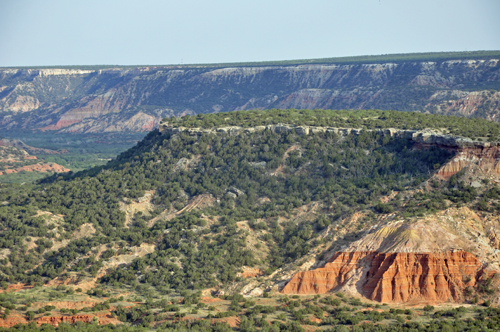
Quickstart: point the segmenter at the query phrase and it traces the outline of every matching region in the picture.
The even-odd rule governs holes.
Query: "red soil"
[[[31,172],[49,172],[51,171],[59,173],[64,172],[69,172],[70,170],[60,165],[54,163],[50,164],[40,163],[41,164],[28,165],[11,169],[7,169],[2,172],[3,171],[0,171],[0,175],[18,173],[22,171]]]
[[[205,303],[210,303],[223,301],[222,299],[218,298],[202,297],[200,302]]]

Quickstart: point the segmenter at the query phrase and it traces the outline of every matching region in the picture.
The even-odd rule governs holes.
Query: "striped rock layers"
[[[370,299],[381,302],[417,302],[436,303],[450,301],[461,301],[466,287],[474,285],[482,273],[482,265],[474,255],[464,251],[440,253],[392,253],[370,252],[337,252],[324,267],[309,271],[297,273],[283,289],[281,293],[290,294],[320,294],[344,287],[355,287],[358,292]]]

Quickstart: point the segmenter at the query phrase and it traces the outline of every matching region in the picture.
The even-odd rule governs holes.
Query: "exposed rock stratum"
[[[249,65],[245,67],[175,66],[140,67],[131,69],[115,68],[92,70],[64,69],[0,69],[0,129],[29,129],[52,130],[67,132],[93,132],[148,131],[157,126],[163,117],[239,110],[281,108],[314,109],[372,109],[425,112],[500,120],[500,61],[493,58],[479,59],[436,61],[408,61],[348,64],[308,64],[284,66]]]
[[[466,287],[475,285],[477,280],[480,276],[482,265],[474,255],[463,251],[442,253],[391,253],[369,252],[337,252],[324,267],[311,271],[297,273],[281,292],[288,294],[322,294],[346,286],[356,287],[358,292],[370,299],[381,302],[417,302],[434,303],[463,300]]]

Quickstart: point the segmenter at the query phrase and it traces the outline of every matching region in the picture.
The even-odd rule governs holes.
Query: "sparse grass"
[[[287,296],[277,295],[269,297],[245,298],[238,301],[239,307],[235,312],[235,316],[229,316],[239,320],[251,319],[261,319],[270,322],[277,320],[288,322],[300,320],[301,325],[317,325],[325,327],[330,326],[328,322],[334,322],[338,320],[348,319],[344,324],[355,326],[364,321],[369,321],[387,326],[409,322],[413,322],[424,326],[437,320],[451,322],[458,320],[477,319],[482,311],[479,306],[474,306],[455,308],[447,304],[428,310],[420,307],[405,310],[404,305],[387,306],[356,298],[349,298],[340,293],[321,295]],[[112,301],[113,307],[121,306],[141,309],[153,316],[153,326],[158,327],[165,321],[172,322],[177,321],[181,317],[186,320],[195,319],[205,319],[234,309],[234,302],[231,298],[219,299],[214,302],[208,301],[203,305],[192,304],[188,305],[176,304],[182,300],[182,296],[160,296],[159,298],[174,303],[179,307],[179,311],[165,311],[160,307],[150,306],[150,300],[138,303],[105,299],[96,302],[96,306],[102,306]],[[39,287],[12,293],[12,302],[28,305],[27,310],[35,312],[35,319],[45,316],[84,314],[93,314],[97,312],[114,312],[113,309],[104,309],[96,311],[90,307],[71,310],[57,308],[46,311],[38,309],[47,308],[47,294],[55,292],[61,292],[62,288],[53,287]],[[86,296],[82,294],[77,296],[73,295],[65,299],[75,303],[86,300]],[[256,308],[274,308],[272,313],[261,312],[256,315],[250,313]],[[338,304],[334,299],[340,299],[345,300]],[[315,323],[319,317],[321,323]],[[35,296],[37,301],[31,303]],[[244,305],[247,301],[250,305]]]

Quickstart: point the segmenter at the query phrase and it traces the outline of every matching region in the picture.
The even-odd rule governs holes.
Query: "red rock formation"
[[[43,173],[48,172],[53,172],[60,173],[69,172],[70,170],[60,165],[53,163],[48,164],[46,163],[40,163],[38,164],[28,165],[20,167],[13,169],[7,169],[3,171],[0,171],[0,175],[18,173],[22,171],[31,172],[39,172]]]
[[[287,285],[283,288],[282,293],[289,294],[321,294],[342,287],[352,281],[358,292],[370,299],[381,302],[405,302],[414,301],[432,303],[451,301],[463,301],[462,293],[467,286],[474,286],[481,270],[481,264],[473,254],[462,251],[442,253],[389,253],[367,252],[337,252],[324,267],[315,270],[297,273]]]
[[[43,131],[52,130],[57,130],[62,128],[67,127],[71,125],[82,121],[83,120],[73,119],[59,119],[56,124],[50,125],[39,129]]]
[[[256,277],[264,275],[264,273],[261,269],[255,268],[245,268],[242,273],[238,274],[243,278],[249,278]]]
[[[110,323],[113,324],[117,324],[118,320],[115,318],[111,318],[111,315],[108,313],[100,313],[96,315],[85,315],[61,316],[44,316],[36,319],[35,321],[39,327],[43,324],[49,324],[57,327],[60,323],[65,322],[72,324],[76,323],[77,321],[81,321],[87,323],[91,322],[95,316],[97,317],[101,325]],[[18,312],[13,312],[5,319],[0,319],[0,327],[5,328],[9,328],[14,326],[18,324],[28,324],[29,322],[24,315]]]
[[[0,318],[0,328],[9,328],[19,324],[28,324],[29,322],[25,317],[25,316],[18,312],[12,312],[4,319]]]
[[[437,174],[443,178],[447,179],[457,173],[464,168],[468,166],[469,166],[470,162],[466,160],[458,160],[456,161],[452,160],[445,165],[440,169],[439,170]]]
[[[309,271],[301,272],[297,273],[283,289],[281,292],[287,294],[322,294],[332,290],[344,284],[349,277],[352,276],[352,272],[358,267],[360,261],[373,254],[374,253],[360,252],[337,252],[324,267]]]
[[[91,322],[94,316],[92,315],[75,315],[73,316],[59,316],[41,317],[37,319],[36,320],[37,325],[39,326],[43,324],[49,324],[54,326],[58,326],[60,323],[65,322],[70,323],[68,324],[73,324],[79,321],[87,323]]]
[[[486,172],[495,172],[500,175],[500,162],[496,162],[500,156],[500,147],[496,146],[494,147],[480,147],[456,149],[451,149],[457,152],[456,156],[449,162],[440,169],[437,173],[440,176],[446,179],[457,173],[466,167],[477,167]]]
[[[100,325],[114,324],[112,325],[120,324],[120,322],[117,318],[112,316],[109,312],[99,312],[101,313],[67,316],[59,316],[45,317],[41,317],[35,320],[38,326],[45,324],[49,324],[57,327],[60,323],[65,322],[70,323],[68,324],[73,324],[79,321],[86,323],[92,322],[95,317]]]

